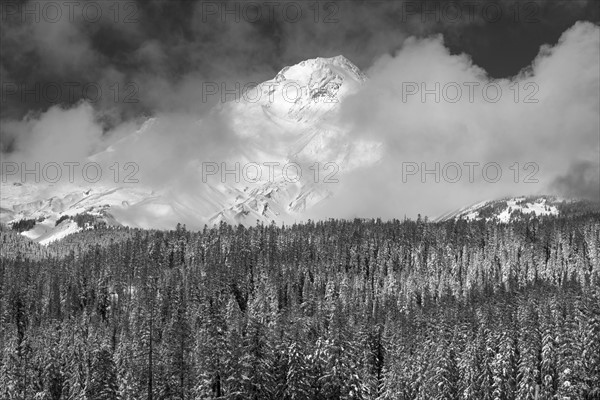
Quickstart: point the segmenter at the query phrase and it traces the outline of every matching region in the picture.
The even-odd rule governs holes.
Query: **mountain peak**
[[[334,110],[343,98],[349,94],[356,92],[366,80],[366,76],[353,63],[343,56],[339,56],[328,58],[319,57],[302,61],[296,64],[284,67],[273,79],[265,81],[249,91],[239,103],[232,106],[238,109],[237,113],[244,114],[248,112],[266,113],[269,117],[296,123],[312,123]],[[245,111],[238,108],[247,108]]]
[[[200,175],[200,166],[204,160],[190,153],[189,158],[181,161],[187,172],[171,177],[170,187],[182,188],[176,191],[155,186],[153,181],[136,185],[113,186],[108,182],[94,186],[92,192],[76,183],[49,188],[45,185],[2,185],[0,222],[34,227],[21,233],[45,244],[81,228],[71,222],[76,218],[93,218],[108,225],[123,225],[144,228],[166,229],[181,221],[195,227],[222,222],[253,224],[257,221],[290,221],[326,199],[331,198],[338,189],[325,180],[316,178],[308,168],[316,163],[335,163],[341,174],[356,168],[371,165],[381,157],[380,143],[351,139],[337,122],[337,111],[344,98],[358,91],[366,78],[355,65],[343,56],[312,58],[282,69],[273,79],[254,86],[237,99],[220,104],[214,111],[228,123],[232,133],[243,139],[244,147],[218,158],[219,169],[250,162],[265,166],[270,162],[280,165],[271,170],[261,169],[262,179],[256,181],[224,179],[222,170],[207,181],[183,181]],[[150,148],[156,135],[167,129],[169,121],[150,118],[139,128],[88,160],[107,166],[131,149]],[[292,162],[302,166],[303,175],[297,182],[287,181],[283,174],[283,166]]]
[[[362,82],[366,80],[366,76],[362,73],[358,67],[341,54],[337,56],[328,58],[320,57],[305,60],[291,66],[286,66],[276,75],[275,80],[278,82],[289,80],[294,80],[303,81],[310,77],[314,74],[323,71],[330,74],[336,73],[350,77],[357,81]]]

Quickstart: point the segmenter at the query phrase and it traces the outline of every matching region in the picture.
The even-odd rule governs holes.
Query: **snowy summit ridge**
[[[261,83],[255,87],[246,91],[239,102],[231,102],[224,107],[228,112],[232,108],[239,112],[249,108],[253,110],[260,108],[267,116],[283,123],[288,122],[310,124],[335,109],[340,102],[348,95],[357,91],[366,80],[366,76],[351,62],[342,55],[329,58],[317,58],[306,60],[291,66],[287,66],[280,70],[274,78]]]

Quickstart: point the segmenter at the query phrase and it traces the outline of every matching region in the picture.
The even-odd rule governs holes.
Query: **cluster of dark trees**
[[[33,229],[33,228],[36,224],[36,219],[22,219],[18,221],[17,221],[12,224],[12,229],[20,233],[23,232]]]
[[[28,252],[5,231],[2,241],[16,250],[3,252],[0,274],[0,399],[409,399],[600,399],[600,214],[590,213],[570,218],[549,217],[506,224],[459,221],[432,223],[421,221],[338,220],[281,227],[274,224],[250,227],[222,225],[193,233],[180,226],[169,232],[125,229],[88,230],[45,249]]]
[[[62,216],[55,222],[55,226],[57,226],[62,222],[66,220],[71,220],[75,222],[79,228],[85,228],[89,226],[97,228],[103,227],[101,226],[106,224],[100,220],[97,215],[90,214],[86,212],[83,213],[80,213],[73,216],[67,215]]]
[[[71,220],[77,223],[78,227],[83,228],[87,226],[98,227],[102,227],[99,225],[106,225],[98,216],[84,212],[85,213],[80,213],[73,216],[69,215],[63,215],[55,222],[55,226],[57,226],[62,222],[66,220]],[[44,219],[44,217],[40,217],[36,219],[21,219],[17,221],[11,223],[12,229],[20,233],[30,230],[34,228],[37,222],[42,222]]]

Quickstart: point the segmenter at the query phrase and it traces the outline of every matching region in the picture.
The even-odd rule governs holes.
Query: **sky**
[[[11,84],[25,84],[25,89],[33,90],[37,84],[48,92],[41,96],[5,94],[0,117],[18,119],[30,112],[43,111],[55,104],[73,104],[83,97],[96,100],[94,86],[83,88],[86,84],[99,84],[103,95],[94,105],[103,112],[106,123],[145,112],[150,113],[160,110],[189,108],[197,113],[204,109],[196,84],[203,81],[265,80],[284,67],[308,58],[344,55],[363,70],[370,68],[382,55],[395,53],[409,36],[426,37],[439,33],[443,34],[445,43],[453,54],[466,53],[493,78],[503,78],[516,75],[536,58],[540,45],[556,43],[561,34],[577,21],[599,22],[600,14],[598,3],[592,0],[539,1],[517,2],[507,0],[450,2],[436,1],[361,1],[349,0],[314,3],[306,1],[249,2],[262,7],[248,7],[247,2],[233,1],[226,2],[181,0],[107,1],[78,2],[68,7],[61,2],[35,2],[5,1],[1,9],[1,70],[4,93],[15,91]],[[54,102],[56,90],[48,85],[75,82],[71,96],[67,87],[62,87],[62,97]],[[115,84],[119,84],[119,101],[115,102]],[[129,93],[129,100],[140,100],[135,103],[124,101]],[[4,148],[10,145],[4,137]],[[125,87],[129,81],[136,86]]]
[[[165,146],[190,138],[172,131],[189,132],[192,122],[207,115],[218,99],[206,99],[202,89],[207,81],[230,85],[268,80],[284,67],[309,58],[344,55],[370,77],[364,89],[342,106],[343,122],[354,139],[375,140],[385,144],[386,156],[376,171],[368,170],[347,177],[347,184],[339,190],[355,199],[334,210],[323,208],[319,215],[368,215],[374,209],[389,216],[397,214],[398,202],[383,202],[381,198],[406,199],[399,205],[411,215],[420,209],[419,198],[455,193],[450,202],[456,204],[477,200],[472,185],[457,191],[457,185],[389,185],[402,172],[397,160],[420,163],[498,162],[506,172],[516,161],[524,174],[523,164],[536,162],[543,185],[496,184],[478,197],[546,190],[570,196],[600,197],[598,185],[599,41],[600,3],[593,0],[537,1],[326,1],[227,2],[215,1],[103,1],[74,3],[9,1],[1,3],[0,69],[2,88],[0,115],[0,149],[4,158],[63,159],[89,156],[136,129],[145,118],[156,115],[168,116],[178,128],[164,134]],[[473,103],[463,98],[458,102],[405,101],[400,94],[404,82],[472,82],[500,85],[504,94],[500,102],[492,103],[477,93]],[[220,130],[194,138],[205,154],[234,140]],[[383,193],[359,189],[370,186],[387,189]],[[519,101],[510,100],[516,86],[520,91]],[[528,93],[537,103],[525,103]],[[433,206],[424,208],[433,213],[441,211]]]

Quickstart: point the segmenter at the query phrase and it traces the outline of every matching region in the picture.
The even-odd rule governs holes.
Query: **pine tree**
[[[86,389],[86,397],[91,400],[117,400],[118,388],[117,383],[116,368],[110,348],[105,345],[95,352],[92,365],[90,381],[89,385]]]

